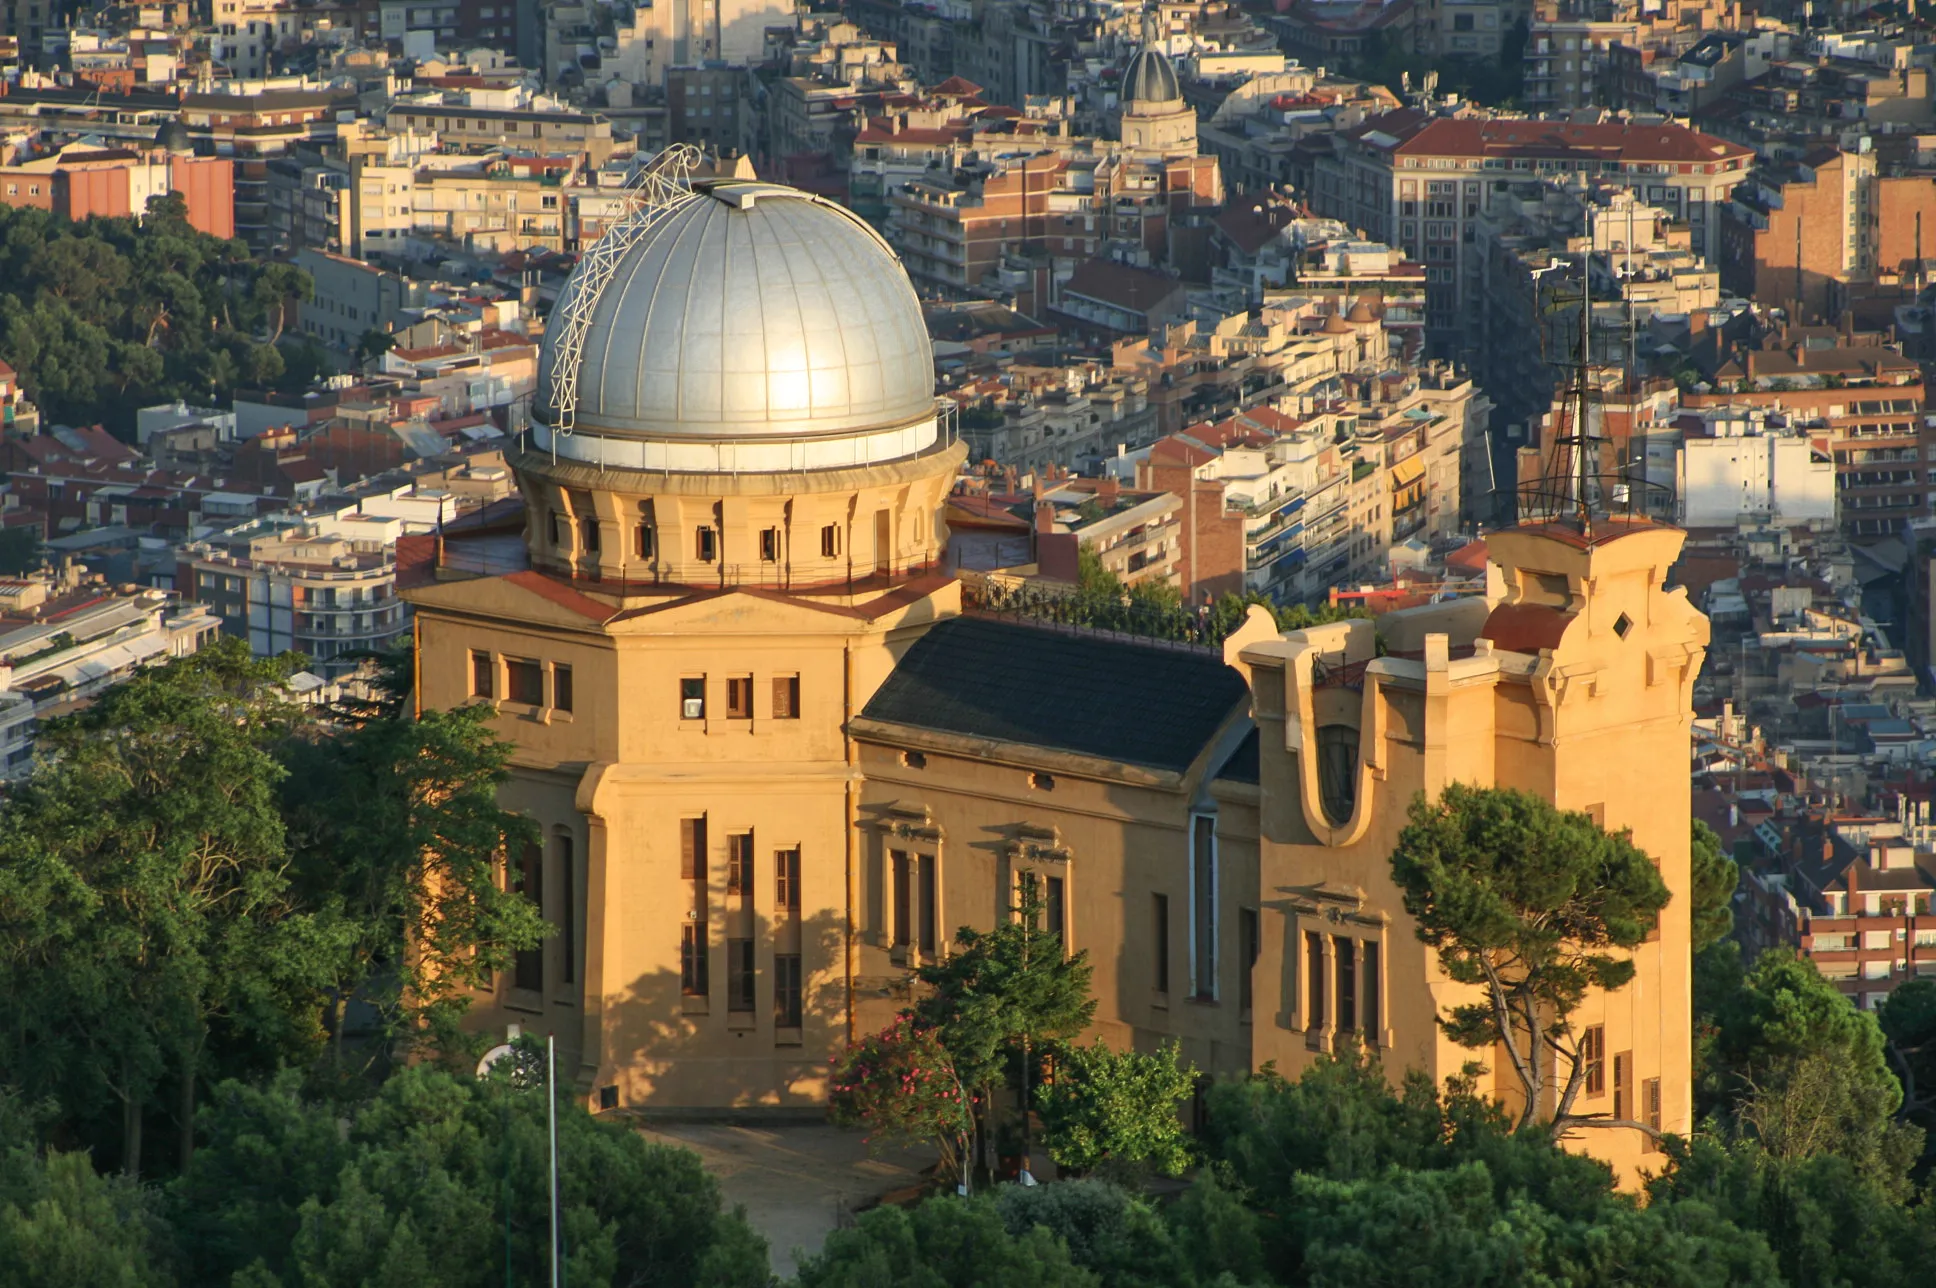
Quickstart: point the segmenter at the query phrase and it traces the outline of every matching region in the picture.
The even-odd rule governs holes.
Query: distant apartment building
[[[1702,417],[1702,431],[1686,430],[1677,452],[1676,522],[1691,528],[1735,527],[1742,524],[1775,523],[1790,526],[1833,523],[1836,519],[1836,473],[1832,459],[1817,448],[1805,429],[1769,424],[1769,414],[1761,409],[1721,409],[1711,409]]]
[[[315,287],[312,299],[300,305],[298,325],[302,332],[336,349],[353,349],[369,331],[387,332],[403,321],[406,313],[424,307],[430,295],[426,284],[354,258],[306,248],[292,257],[295,265],[311,275]]]
[[[1483,291],[1484,262],[1469,238],[1473,225],[1515,178],[1587,176],[1628,187],[1688,228],[1689,250],[1712,261],[1719,251],[1721,208],[1753,162],[1753,149],[1680,126],[1429,116],[1414,108],[1372,119],[1335,137],[1333,155],[1317,157],[1311,201],[1315,208],[1396,247],[1427,270],[1428,339],[1436,356],[1470,351],[1473,339],[1464,333],[1468,304]]]
[[[421,167],[413,183],[413,234],[469,250],[499,253],[535,248],[563,251],[570,235],[566,186],[578,174],[578,157],[554,154],[537,156],[507,155],[478,158],[444,158],[461,164]]]
[[[99,148],[77,142],[45,156],[25,158],[0,167],[0,203],[47,210],[72,220],[145,214],[151,199],[173,193],[182,196],[190,226],[224,239],[235,235],[234,163],[226,158],[197,156],[154,149]]]
[[[368,537],[345,532],[345,523],[333,523],[326,532],[296,516],[274,516],[250,522],[182,547],[177,556],[176,590],[185,597],[200,600],[220,619],[223,632],[248,641],[254,655],[268,657],[294,650],[311,659],[312,669],[329,679],[356,667],[357,655],[389,649],[409,627],[407,610],[396,594],[394,541],[399,532],[396,521],[372,520]]]
[[[1531,6],[1523,0],[1416,0],[1413,30],[1413,46],[1419,53],[1454,58],[1498,58],[1516,21],[1528,15]]]
[[[1145,446],[1157,438],[1157,417],[1143,380],[1088,366],[1036,367],[1018,362],[1007,367],[1000,377],[967,382],[947,391],[960,409],[957,421],[961,437],[969,446],[971,459],[1029,472],[1048,467],[1089,472],[1103,459]]]
[[[1872,150],[1820,149],[1791,164],[1772,163],[1759,167],[1725,207],[1719,263],[1728,290],[1767,304],[1799,307],[1801,321],[1831,320],[1866,295],[1908,297],[1926,281],[1927,265],[1936,258],[1936,166],[1885,166]]]
[[[949,537],[947,564],[973,586],[996,592],[1032,589],[1064,594],[1078,585],[1083,554],[1092,555],[1100,568],[1128,589],[1154,585],[1173,586],[1192,603],[1191,587],[1182,572],[1184,501],[1168,491],[1124,488],[1117,477],[1075,478],[1052,468],[1027,476],[1027,491],[1014,494],[984,490],[958,493],[948,501]]]
[[[238,78],[255,79],[280,69],[278,56],[287,48],[292,52],[300,43],[302,23],[297,0],[212,0],[209,5],[214,25],[208,49],[211,60]]]
[[[485,150],[510,147],[540,153],[576,156],[589,168],[599,167],[612,155],[615,146],[610,121],[597,114],[568,111],[402,102],[390,108],[384,119],[389,129],[435,133],[450,149]]]
[[[1789,886],[1802,951],[1826,978],[1862,1009],[1874,1010],[1902,983],[1916,978],[1936,978],[1936,857],[1931,854],[1926,802],[1904,802],[1905,809],[1924,811],[1909,822],[1892,826],[1886,821],[1857,846],[1831,844],[1820,859],[1796,864]]]
[[[1524,104],[1530,112],[1562,111],[1591,106],[1602,100],[1611,47],[1623,41],[1632,43],[1639,24],[1553,17],[1536,19],[1531,23],[1524,55]]]
[[[1932,484],[1922,462],[1936,458],[1936,430],[1928,425],[1921,367],[1873,335],[1847,335],[1833,328],[1792,326],[1772,337],[1769,346],[1725,363],[1716,371],[1713,391],[1683,393],[1682,402],[1691,409],[1732,406],[1780,409],[1789,426],[1805,430],[1815,448],[1834,461],[1837,511],[1842,529],[1852,537],[1878,537],[1900,533],[1910,522],[1930,516]]]
[[[0,779],[23,778],[31,769],[40,721],[78,710],[104,689],[123,680],[139,668],[195,652],[217,633],[219,622],[201,606],[156,590],[108,587],[98,576],[89,578],[70,563],[57,572],[0,580]]]

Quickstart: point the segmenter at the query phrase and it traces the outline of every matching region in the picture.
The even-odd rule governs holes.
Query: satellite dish
[[[513,1053],[513,1047],[506,1043],[492,1047],[479,1061],[476,1071],[477,1078],[484,1078],[500,1062],[510,1057]]]

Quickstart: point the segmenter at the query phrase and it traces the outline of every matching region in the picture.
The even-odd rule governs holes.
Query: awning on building
[[[1410,487],[1422,479],[1425,469],[1424,463],[1419,455],[1414,455],[1396,463],[1391,468],[1392,484],[1395,491]]]

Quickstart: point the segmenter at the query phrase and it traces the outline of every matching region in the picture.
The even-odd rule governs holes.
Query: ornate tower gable
[[[1380,811],[1402,813],[1415,792],[1434,795],[1451,781],[1517,786],[1551,795],[1557,772],[1549,762],[1563,740],[1631,736],[1645,723],[1684,727],[1691,716],[1691,693],[1708,638],[1708,621],[1688,603],[1684,590],[1663,585],[1685,535],[1667,526],[1615,524],[1593,541],[1564,528],[1538,525],[1491,534],[1492,585],[1488,598],[1456,601],[1394,613],[1378,620],[1329,624],[1251,645],[1242,655],[1250,670],[1267,672],[1258,706],[1282,712],[1281,744],[1302,823],[1317,844],[1350,847],[1367,838]],[[1391,773],[1400,759],[1409,767],[1398,780]]]

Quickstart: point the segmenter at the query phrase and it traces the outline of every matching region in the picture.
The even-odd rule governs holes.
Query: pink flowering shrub
[[[932,1142],[940,1152],[944,1170],[959,1177],[971,1124],[971,1100],[959,1082],[950,1057],[933,1030],[920,1028],[905,1014],[887,1028],[859,1042],[833,1062],[828,1114],[834,1123],[864,1129],[869,1142],[908,1144]]]

